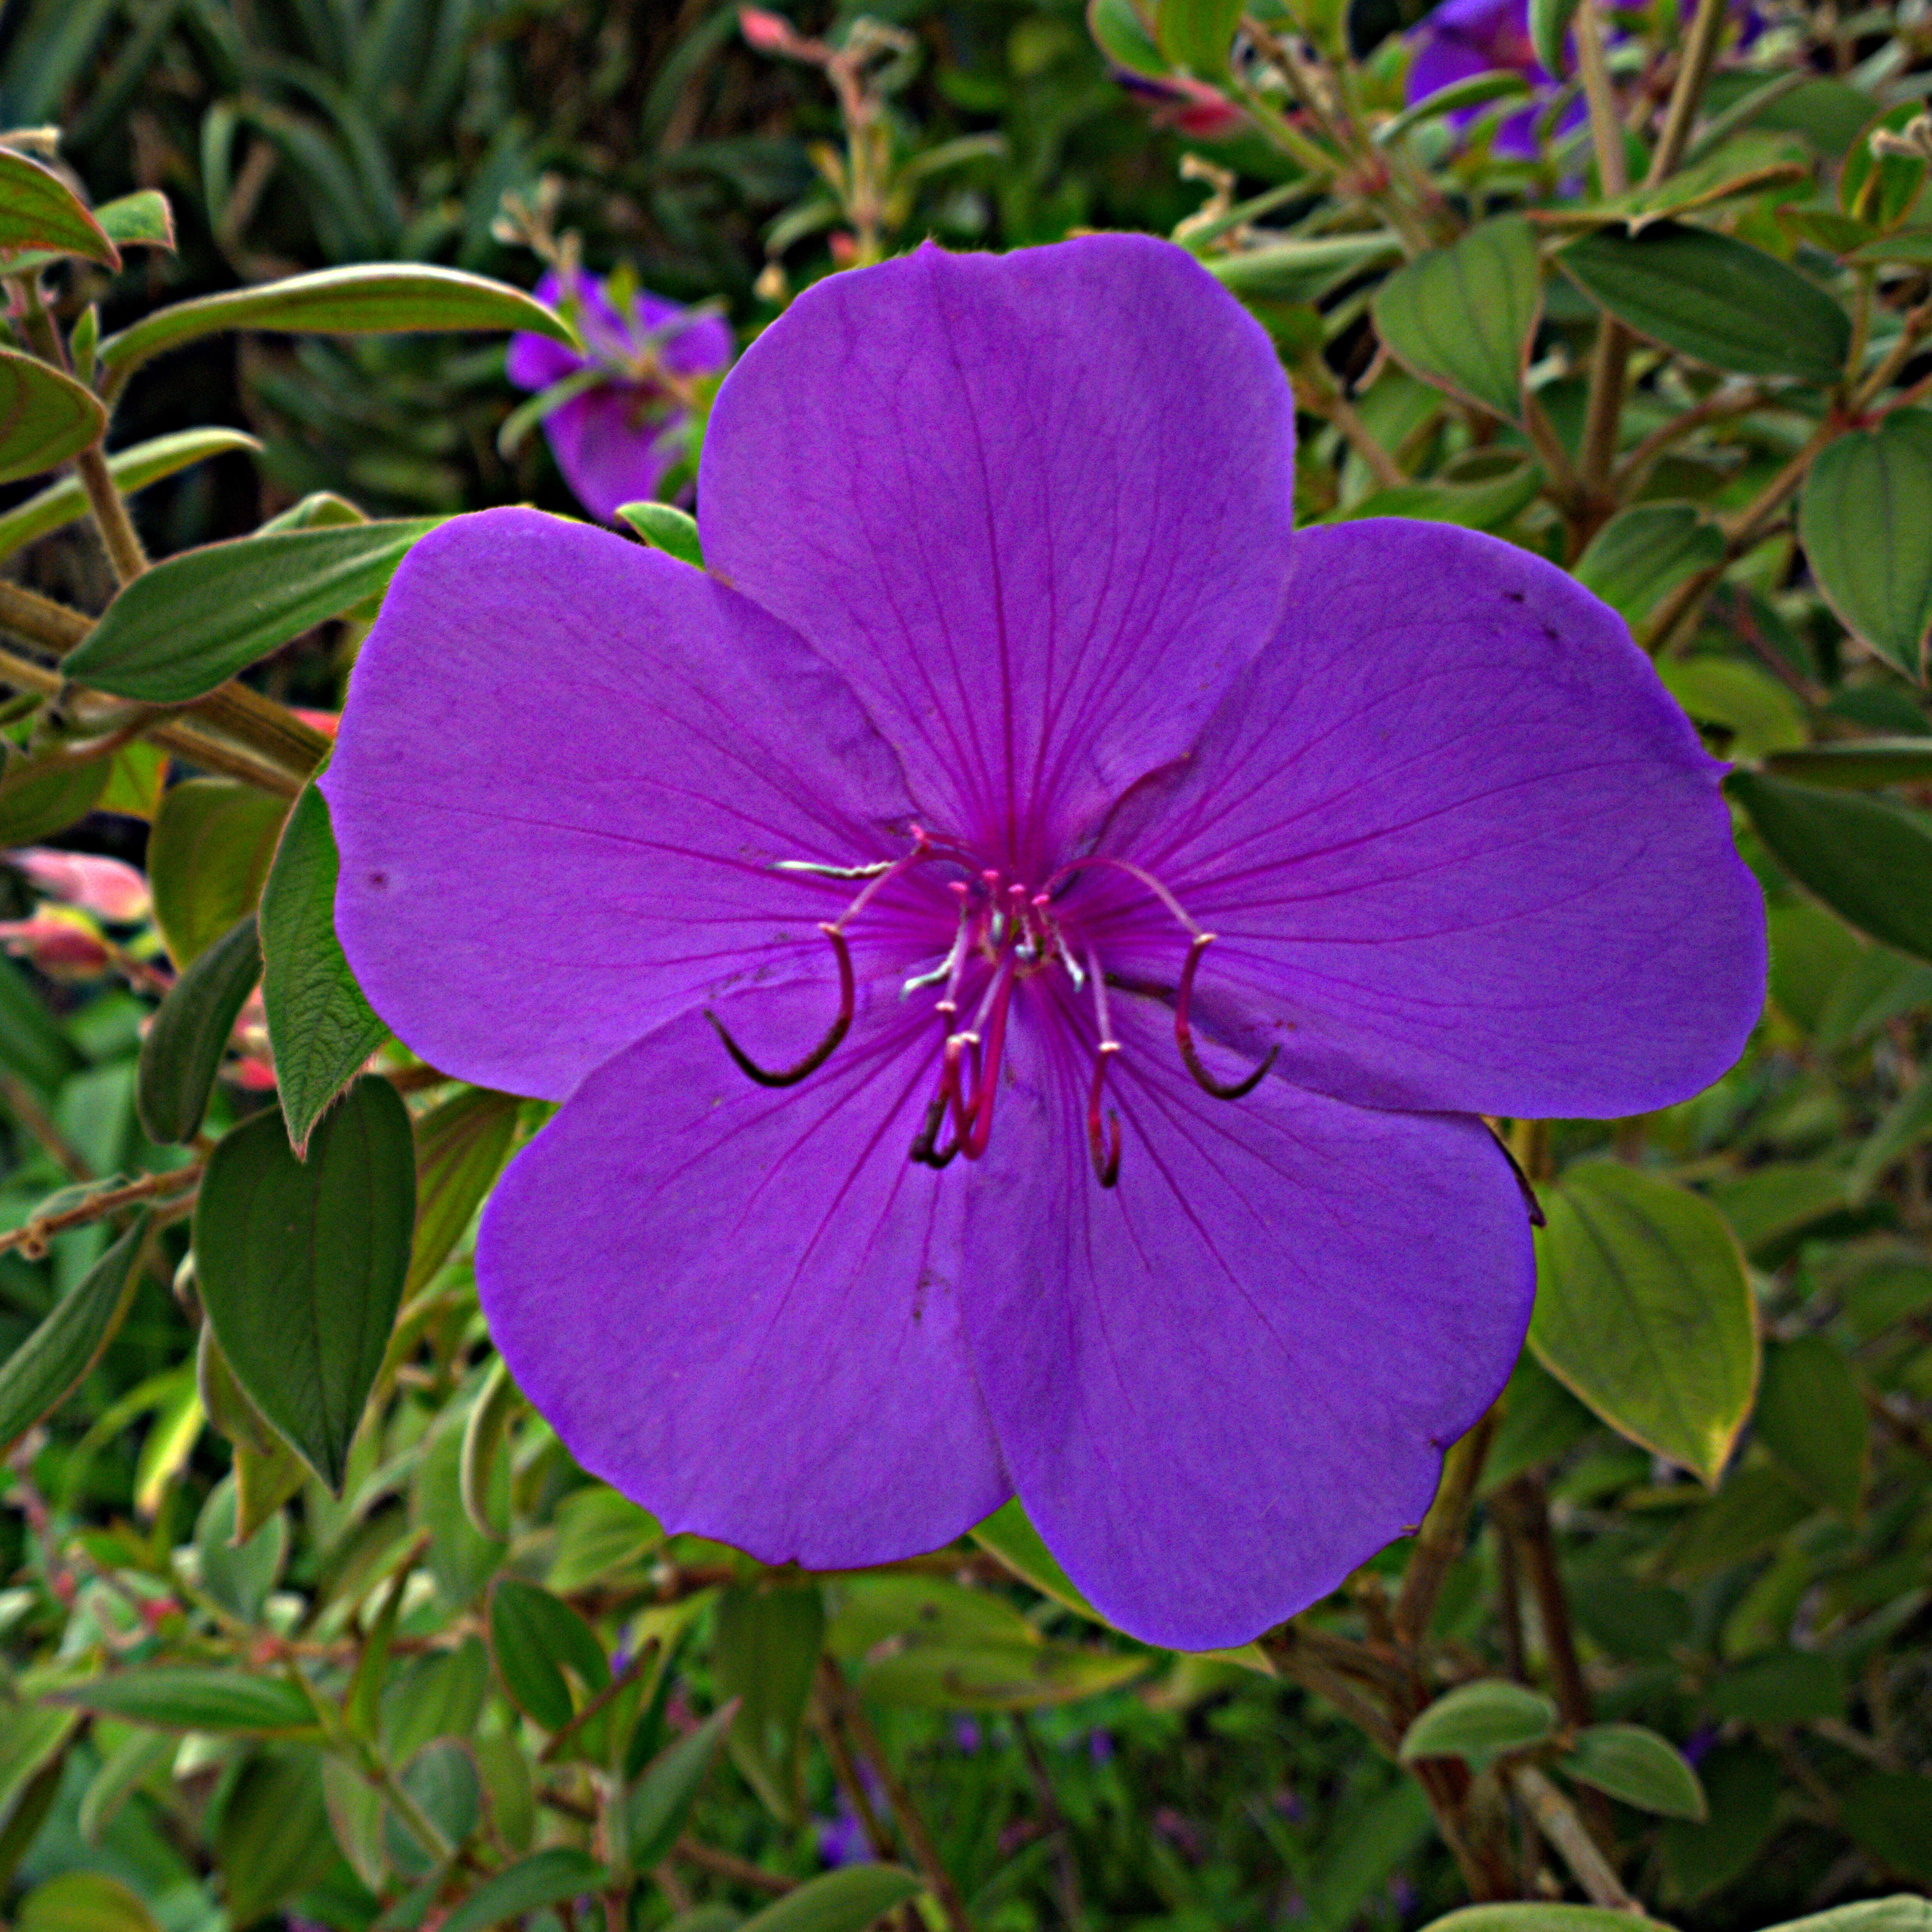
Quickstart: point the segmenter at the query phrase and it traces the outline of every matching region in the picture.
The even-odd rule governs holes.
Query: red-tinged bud
[[[857,244],[855,237],[849,232],[842,230],[832,232],[828,241],[829,250],[834,262],[841,268],[850,267],[857,258]]]
[[[294,715],[314,729],[332,740],[335,737],[340,722],[340,712],[296,707]]]
[[[26,959],[50,978],[64,981],[80,981],[97,977],[109,969],[112,957],[96,924],[88,914],[76,908],[47,905],[25,921],[0,922],[0,942],[9,954]]]
[[[741,7],[739,11],[740,26],[746,41],[756,50],[766,54],[782,55],[791,51],[796,37],[790,24],[782,16],[759,8]]]
[[[7,852],[7,862],[26,874],[40,890],[111,922],[130,922],[146,918],[151,904],[147,881],[138,871],[117,860],[32,847]]]

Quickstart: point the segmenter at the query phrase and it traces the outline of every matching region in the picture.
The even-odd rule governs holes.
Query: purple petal
[[[700,470],[700,515],[710,567],[797,628],[844,673],[905,760],[914,794],[938,829],[1007,856],[1028,876],[1052,843],[1130,781],[1183,751],[1234,672],[1259,646],[1280,608],[1292,495],[1292,398],[1265,334],[1184,251],[1147,237],[1090,237],[1004,256],[920,253],[817,284],[752,345],[719,392]]]
[[[1180,1070],[1164,1009],[1116,999],[1119,1053],[1109,1084],[1124,1138],[1118,1186],[1104,1191],[1093,1180],[1082,1119],[1092,1060],[1075,1016],[1029,1028],[1024,1073],[1008,1094],[969,1210],[964,1316],[969,1348],[1009,1471],[1030,1516],[1073,1580],[1113,1622],[1148,1642],[1195,1649],[1241,1643],[1332,1589],[1349,1570],[1421,1518],[1432,1496],[1442,1449],[1472,1424],[1508,1376],[1530,1313],[1534,1271],[1526,1210],[1507,1162],[1477,1122],[1360,1110],[1268,1080],[1239,1102],[1210,1098]],[[1220,1078],[1240,1072],[1232,1060],[1210,1060]]]
[[[338,748],[324,782],[343,857],[336,915],[345,951],[373,1006],[414,1050],[460,1078],[560,1099],[591,1069],[667,1018],[745,977],[826,979],[830,952],[814,922],[833,916],[852,892],[772,869],[784,859],[849,865],[903,850],[905,805],[895,763],[839,680],[779,624],[704,574],[613,535],[523,509],[460,518],[422,540],[404,560],[356,667]]]
[[[559,468],[579,502],[597,519],[608,523],[622,504],[650,500],[681,452],[676,429],[683,416],[660,393],[642,386],[614,382],[570,400],[544,419],[544,434]]]
[[[592,365],[590,359],[552,338],[530,332],[520,332],[512,336],[506,357],[506,377],[515,388],[537,392]]]
[[[1735,850],[1716,764],[1614,614],[1553,566],[1500,541],[1444,525],[1369,520],[1300,536],[1287,622],[1222,706],[1171,795],[1152,784],[1127,804],[1105,842],[1156,873],[1197,921],[1221,937],[1204,957],[1202,993],[1246,1012],[1221,1030],[1249,1050],[1279,1040],[1286,1077],[1357,1103],[1545,1117],[1627,1114],[1683,1099],[1733,1064],[1762,1006],[1766,953],[1761,894]]]
[[[478,1283],[493,1335],[517,1382],[584,1467],[656,1513],[668,1528],[725,1540],[764,1561],[830,1568],[868,1564],[940,1546],[998,1506],[1010,1491],[959,1337],[957,1299],[962,1188],[906,1159],[934,1072],[938,1036],[890,992],[822,1070],[798,1088],[773,1091],[748,1082],[698,1014],[674,1021],[596,1071],[503,1178],[486,1213],[478,1246]],[[721,1004],[718,1014],[766,1064],[790,1060],[823,1031],[832,1007],[827,985],[745,994]]]

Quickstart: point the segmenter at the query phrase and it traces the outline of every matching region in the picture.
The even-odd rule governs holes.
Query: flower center
[[[956,872],[946,884],[957,911],[952,946],[937,964],[904,980],[902,993],[939,988],[933,1011],[944,1032],[939,1080],[908,1154],[910,1160],[940,1170],[959,1156],[976,1161],[987,1150],[1015,987],[1040,973],[1064,973],[1076,995],[1093,999],[1096,1040],[1084,1120],[1095,1176],[1103,1189],[1117,1184],[1123,1142],[1118,1114],[1104,1104],[1107,1067],[1123,1048],[1113,1032],[1108,992],[1130,983],[1110,976],[1096,949],[1059,910],[1069,886],[1082,872],[1111,869],[1135,882],[1172,915],[1190,940],[1172,994],[1178,1051],[1192,1077],[1213,1097],[1234,1101],[1252,1092],[1274,1063],[1277,1046],[1241,1081],[1222,1083],[1209,1073],[1194,1043],[1190,1016],[1192,988],[1202,956],[1216,935],[1202,928],[1158,878],[1127,860],[1094,854],[1060,867],[1036,888],[995,866],[982,866],[965,846],[914,826],[911,850],[898,859],[848,868],[800,861],[781,862],[782,869],[865,883],[838,919],[819,926],[835,951],[839,980],[839,1007],[824,1036],[800,1060],[775,1072],[753,1062],[710,1010],[704,1014],[738,1068],[758,1084],[784,1088],[802,1082],[827,1060],[848,1032],[856,1007],[856,984],[847,932],[889,885],[915,868],[935,862]],[[1166,1000],[1168,989],[1136,980],[1131,991]]]

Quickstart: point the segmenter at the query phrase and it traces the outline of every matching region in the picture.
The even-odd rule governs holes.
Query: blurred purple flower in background
[[[610,521],[620,504],[652,498],[664,476],[684,454],[689,380],[727,369],[735,350],[730,325],[720,315],[694,313],[643,290],[631,292],[621,310],[612,297],[616,278],[599,281],[579,269],[546,273],[534,291],[536,299],[566,314],[575,325],[588,352],[580,355],[548,337],[522,332],[512,336],[506,364],[508,380],[520,389],[542,392],[567,382],[584,385],[544,416],[543,429],[559,470],[584,506],[600,520]]]
[[[1415,51],[1407,76],[1405,98],[1412,106],[1449,86],[1484,73],[1498,70],[1520,73],[1532,86],[1530,104],[1504,116],[1496,126],[1492,143],[1494,153],[1513,158],[1534,160],[1538,153],[1536,126],[1558,85],[1538,58],[1528,32],[1528,0],[1444,0],[1408,32]],[[1552,132],[1552,139],[1569,132],[1587,119],[1587,109],[1580,97],[1567,108]],[[1452,126],[1465,127],[1479,116],[1495,112],[1492,103],[1457,110],[1446,117]]]
[[[409,553],[359,660],[326,789],[342,849],[338,928],[370,1002],[409,1045],[456,1077],[564,1103],[499,1184],[480,1233],[476,1275],[492,1334],[517,1381],[583,1465],[680,1529],[815,1569],[862,1567],[945,1545],[1017,1492],[1048,1546],[1102,1614],[1147,1640],[1194,1649],[1242,1642],[1318,1597],[1425,1512],[1446,1447],[1482,1413],[1516,1358],[1533,1286],[1528,1218],[1509,1166],[1478,1116],[1624,1115],[1682,1099],[1730,1066],[1762,1001],[1762,897],[1736,852],[1715,765],[1616,614],[1537,556],[1452,525],[1366,520],[1291,535],[1294,400],[1268,337],[1190,255],[1123,234],[993,257],[921,252],[816,284],[758,339],[718,392],[699,477],[706,572],[584,526],[516,509],[455,519]]]

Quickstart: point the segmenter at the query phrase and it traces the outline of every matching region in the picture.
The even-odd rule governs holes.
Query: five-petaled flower
[[[621,504],[652,498],[665,475],[686,452],[684,435],[691,380],[728,368],[734,352],[733,331],[722,316],[690,310],[646,290],[632,292],[621,310],[612,298],[611,284],[575,269],[547,273],[534,292],[538,302],[568,310],[589,352],[580,355],[547,337],[523,332],[512,338],[506,372],[516,387],[540,392],[568,382],[584,384],[543,417],[546,439],[566,483],[592,515],[609,522]]]
[[[511,1372],[584,1465],[682,1529],[818,1568],[869,1564],[944,1545],[1017,1492],[1051,1549],[1101,1612],[1148,1640],[1195,1648],[1241,1641],[1318,1596],[1425,1510],[1444,1447],[1480,1415],[1516,1358],[1532,1296],[1531,1231],[1510,1167],[1477,1115],[1627,1114],[1689,1094],[1731,1064],[1762,998],[1762,916],[1707,755],[1615,615],[1538,557],[1460,528],[1381,520],[1291,533],[1293,401],[1263,332],[1180,249],[1123,235],[994,257],[921,252],[817,285],[755,343],[719,392],[698,479],[706,572],[585,526],[512,509],[455,520],[410,553],[359,662],[326,790],[342,847],[338,927],[363,987],[403,1040],[455,1076],[564,1103],[497,1186],[477,1250],[482,1304]]]

